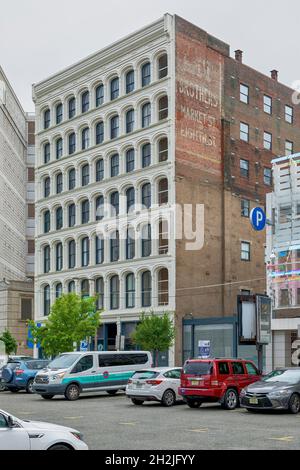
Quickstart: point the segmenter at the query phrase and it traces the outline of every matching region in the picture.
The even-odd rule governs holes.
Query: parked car
[[[28,421],[21,420],[0,409],[0,450],[88,450],[87,444],[83,441],[83,437],[81,433],[74,429],[44,422]]]
[[[40,370],[45,369],[48,365],[50,361],[40,360],[31,360],[25,361],[20,361],[8,362],[2,371],[2,378],[7,389],[13,393],[17,393],[21,390],[26,390],[27,393],[33,393],[32,389],[34,381],[35,376]]]
[[[167,407],[170,407],[175,405],[177,401],[182,400],[178,393],[178,391],[180,384],[181,368],[157,368],[153,369],[149,369],[136,372],[128,382],[126,389],[126,394],[131,400],[134,405],[141,405],[146,401],[156,401]]]
[[[8,362],[14,362],[21,361],[34,360],[34,358],[30,356],[10,356],[9,355],[7,363]]]
[[[241,406],[245,408],[249,411],[265,410],[269,409],[280,410],[287,410],[291,413],[296,414],[300,412],[300,368],[283,368],[274,371],[262,379],[262,380],[251,385],[242,390],[240,395],[241,401]]]
[[[3,379],[2,378],[2,370],[3,370],[5,366],[4,366],[0,368],[0,392],[8,390],[7,389],[7,388]]]
[[[253,362],[240,359],[214,359],[202,360],[199,359],[195,360],[188,360],[185,364],[182,372],[179,393],[190,408],[198,408],[204,403],[215,403],[219,402],[224,409],[233,410],[239,406],[239,397],[241,390],[251,384],[260,380],[262,376]]]

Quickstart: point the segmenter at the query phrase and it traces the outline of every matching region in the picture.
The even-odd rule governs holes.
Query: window
[[[135,306],[135,279],[134,274],[131,273],[126,276],[126,308],[134,308]]]
[[[44,214],[44,233],[46,233],[50,232],[50,211],[46,211]]]
[[[134,171],[135,167],[135,154],[134,149],[128,149],[126,153],[126,172],[128,173]]]
[[[119,78],[117,77],[112,80],[111,81],[110,87],[111,95],[111,102],[119,97]]]
[[[97,303],[97,307],[99,310],[103,310],[104,308],[104,282],[103,278],[100,278],[96,279],[96,287]]]
[[[68,208],[68,224],[70,228],[75,226],[76,222],[76,208],[75,204],[70,204]]]
[[[62,173],[60,173],[56,175],[56,194],[59,194],[63,192],[63,177]]]
[[[50,272],[51,268],[51,255],[50,246],[46,246],[44,249],[44,273],[46,274]]]
[[[142,307],[150,307],[152,303],[152,281],[151,274],[148,270],[142,274]]]
[[[168,58],[167,54],[163,54],[158,60],[158,78],[161,79],[167,76],[168,74]]]
[[[240,139],[246,142],[249,142],[249,125],[241,122],[240,125]]]
[[[241,159],[240,162],[240,173],[242,177],[249,178],[249,162],[250,161]]]
[[[119,175],[119,156],[118,154],[114,154],[111,158],[111,177],[115,177]]]
[[[129,213],[133,211],[134,210],[135,202],[135,190],[133,187],[126,189],[126,197],[127,213]]]
[[[62,243],[58,243],[56,246],[56,271],[62,271],[63,267],[63,247]]]
[[[56,211],[56,230],[61,230],[63,227],[63,211],[62,207],[58,207]]]
[[[151,104],[149,103],[147,103],[142,106],[142,128],[145,128],[150,126],[151,122]]]
[[[126,94],[131,93],[133,90],[134,92],[135,85],[134,76],[134,72],[135,71],[131,70],[126,74]]]
[[[46,177],[44,181],[44,197],[46,198],[50,196],[50,177]]]
[[[115,310],[119,309],[119,280],[118,276],[113,276],[110,281],[110,306],[111,310]]]
[[[246,242],[242,242],[241,245],[241,260],[244,261],[250,261],[250,243]]]
[[[68,293],[75,293],[76,288],[75,281],[70,281],[68,285]]]
[[[68,188],[69,190],[73,190],[76,186],[76,170],[73,168],[69,170],[68,177]]]
[[[96,88],[95,92],[96,100],[96,104],[95,102],[96,107],[98,107],[104,103],[104,88],[103,84],[101,84]]]
[[[44,146],[44,163],[47,164],[50,160],[50,143],[46,143]]]
[[[165,179],[160,180],[158,186],[158,201],[160,206],[166,204],[168,204],[168,181],[165,177]]]
[[[163,162],[168,160],[168,140],[167,138],[163,138],[159,140],[158,148],[159,158],[159,162]]]
[[[134,130],[134,110],[132,109],[128,111],[127,110],[126,117],[126,132],[127,134],[133,132]]]
[[[257,370],[254,366],[254,365],[250,363],[246,363],[246,368],[248,375],[254,376],[258,376],[259,374]]]
[[[44,288],[44,316],[48,316],[50,313],[50,286],[48,285],[47,284]]]
[[[56,124],[60,124],[62,122],[63,118],[63,107],[62,103],[59,103],[56,107]]]
[[[71,133],[68,138],[68,149],[69,155],[70,155],[76,152],[76,137],[75,133]]]
[[[82,150],[85,150],[89,148],[90,142],[89,132],[89,128],[84,128],[82,131]]]
[[[68,268],[70,269],[74,269],[76,265],[76,244],[74,240],[71,240],[68,244]]]
[[[264,148],[267,150],[272,150],[272,134],[267,132],[264,132]]]
[[[164,255],[168,254],[169,248],[169,240],[168,221],[166,220],[160,220],[159,225],[159,255]]]
[[[103,159],[98,159],[96,163],[96,182],[99,182],[103,180],[104,178],[104,163]]]
[[[287,105],[285,105],[285,121],[288,123],[293,124],[294,116],[294,111],[292,107]]]
[[[142,150],[142,167],[145,168],[151,165],[151,147],[150,143],[143,145]]]
[[[292,207],[290,206],[280,206],[279,211],[279,223],[282,224],[286,224],[291,222],[292,218]]]
[[[81,204],[82,219],[81,222],[83,224],[85,224],[89,223],[90,215],[89,213],[90,209],[89,201],[88,200],[84,200]]]
[[[272,98],[270,96],[264,95],[264,112],[271,115],[272,113]]]
[[[238,362],[233,362],[232,364],[233,374],[236,375],[245,375],[245,373],[244,368],[242,363]]]
[[[281,289],[280,292],[279,306],[282,307],[288,307],[290,305],[289,294],[289,290],[287,289]]]
[[[56,140],[56,159],[58,159],[62,157],[63,155],[63,140],[60,138]]]
[[[87,267],[89,264],[89,239],[90,238],[86,237],[82,239],[81,244],[81,261],[82,267]]]
[[[161,120],[166,119],[168,116],[168,98],[167,96],[163,96],[163,97],[159,99],[158,108],[158,119]]]
[[[96,145],[99,145],[103,143],[104,139],[104,124],[102,121],[96,124]]]
[[[142,190],[142,204],[145,208],[149,209],[151,206],[151,184],[149,183],[147,183],[143,185]]]
[[[119,233],[120,232],[116,231],[111,234],[110,243],[110,258],[111,262],[115,262],[119,260]]]
[[[111,194],[110,201],[112,208],[112,212],[111,216],[114,217],[118,216],[119,214],[119,194],[118,192],[114,192]]]
[[[44,129],[48,129],[50,127],[51,121],[51,117],[50,110],[48,109],[44,111]]]
[[[96,221],[99,221],[103,219],[104,217],[104,197],[102,196],[98,196],[96,199],[95,203],[96,213],[96,218],[95,216]]]
[[[149,224],[142,227],[142,257],[147,257],[151,256],[152,247],[151,232],[151,225]]]
[[[32,320],[32,299],[27,298],[29,299],[22,298],[21,301],[21,320],[25,321]],[[0,426],[1,428],[1,424]]]
[[[80,373],[87,371],[93,368],[93,356],[91,355],[87,356],[85,356],[78,362],[74,368],[71,373],[73,374]]]
[[[81,110],[83,114],[89,110],[89,92],[87,91],[83,93],[81,97]]]
[[[76,116],[76,102],[75,97],[73,97],[69,99],[68,106],[68,113],[69,119],[71,119]]]
[[[126,245],[126,259],[129,260],[134,259],[135,255],[135,234],[133,229],[132,228],[128,228],[127,230]]]
[[[165,306],[169,304],[169,275],[168,270],[164,268],[159,271],[158,276],[158,305],[161,306]]]
[[[89,281],[86,279],[81,282],[81,297],[84,298],[89,297],[90,291]]]
[[[95,258],[97,266],[98,265],[103,264],[104,260],[104,240],[102,236],[101,237],[97,236],[96,239],[96,245],[95,250],[96,248],[96,254]]]
[[[229,367],[228,363],[226,362],[221,362],[219,363],[218,364],[219,374],[222,375],[228,375],[230,374]]]
[[[249,218],[250,216],[250,201],[245,199],[242,199],[241,202],[241,213],[242,217]]]
[[[271,168],[264,168],[264,184],[268,186],[272,186],[272,172]]]
[[[142,87],[144,87],[150,84],[151,80],[151,67],[150,62],[143,64],[141,71],[141,79]]]
[[[118,138],[119,134],[119,116],[115,115],[117,116],[112,117],[110,123],[111,139],[113,139]]]
[[[246,104],[249,104],[249,87],[247,85],[241,84],[240,85],[240,101]]]
[[[285,143],[285,155],[287,155],[288,156],[293,154],[294,152],[293,146],[294,148],[293,142],[286,140]]]
[[[87,186],[89,183],[89,164],[87,164],[83,166],[81,170],[82,182],[82,186]]]

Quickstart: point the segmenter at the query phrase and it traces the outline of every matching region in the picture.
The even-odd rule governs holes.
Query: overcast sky
[[[279,80],[288,85],[300,79],[300,53],[299,32],[300,2],[296,0],[249,0],[126,0],[0,0],[0,63],[26,111],[33,111],[34,107],[31,97],[31,84],[37,82],[132,32],[159,18],[166,12],[178,14],[231,45],[231,54],[236,49],[244,49],[244,62],[268,75],[271,69],[278,69],[280,73]]]

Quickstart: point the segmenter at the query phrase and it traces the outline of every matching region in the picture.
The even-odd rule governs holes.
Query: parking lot
[[[162,450],[225,449],[231,450],[248,449],[289,449],[294,450],[300,448],[300,414],[294,416],[286,413],[275,413],[251,414],[241,409],[231,412],[221,410],[217,405],[205,405],[199,409],[193,410],[184,405],[179,405],[173,408],[164,408],[157,404],[146,404],[141,407],[134,407],[122,392],[113,398],[105,394],[81,398],[75,402],[69,402],[60,397],[48,402],[36,395],[28,395],[22,392],[13,395],[9,392],[0,393],[0,408],[13,414],[21,419],[46,421],[76,428],[82,432],[87,443],[91,449],[123,450],[152,449]]]

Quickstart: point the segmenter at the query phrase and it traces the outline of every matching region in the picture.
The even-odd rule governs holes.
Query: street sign
[[[81,341],[80,346],[80,351],[83,352],[87,352],[88,350],[88,342],[86,341]]]
[[[266,215],[264,211],[260,208],[259,207],[254,209],[253,209],[250,214],[250,221],[252,226],[255,231],[261,231],[265,229],[267,221]]]
[[[199,358],[206,359],[210,358],[211,352],[211,342],[209,341],[199,341],[198,345],[199,349]]]

